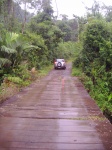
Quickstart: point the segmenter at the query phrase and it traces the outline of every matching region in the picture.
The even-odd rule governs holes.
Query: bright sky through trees
[[[68,15],[69,18],[72,18],[73,16],[73,14],[80,16],[84,16],[86,13],[86,11],[85,6],[90,7],[91,7],[94,2],[94,0],[52,0],[53,8],[55,12],[55,15],[57,15],[57,9],[58,11],[58,18],[60,14],[64,14]],[[112,5],[112,0],[95,0],[101,3],[103,3],[108,6],[108,5]],[[56,5],[57,3],[57,7]]]

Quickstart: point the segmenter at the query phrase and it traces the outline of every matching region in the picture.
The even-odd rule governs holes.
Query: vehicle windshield
[[[56,61],[61,62],[65,62],[65,60],[63,59],[56,59]]]

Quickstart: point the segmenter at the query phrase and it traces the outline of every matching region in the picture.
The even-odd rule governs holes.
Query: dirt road
[[[77,77],[71,77],[70,74],[71,68],[71,64],[68,64],[66,70],[53,70],[44,78],[39,81],[37,81],[30,86],[26,88],[22,91],[8,100],[0,106],[0,150],[112,150],[112,126],[106,118],[102,114],[98,107],[88,94],[81,83]]]

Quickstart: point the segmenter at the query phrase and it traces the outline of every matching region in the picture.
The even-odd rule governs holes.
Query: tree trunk
[[[25,3],[24,6],[25,4],[24,8],[25,12],[24,16],[24,20],[22,26],[22,34],[23,34],[25,29],[26,23],[26,1]]]
[[[13,4],[12,6],[13,2],[12,0],[7,0],[7,10],[8,16],[11,16],[13,11]]]

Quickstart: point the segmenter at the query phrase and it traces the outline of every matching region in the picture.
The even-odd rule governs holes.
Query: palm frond
[[[25,44],[22,46],[23,50],[28,51],[34,49],[41,49],[37,46],[34,46],[29,44]]]
[[[11,61],[5,58],[0,58],[0,68],[6,64],[11,64]]]
[[[9,53],[7,54],[12,54],[18,52],[14,49],[10,48],[3,45],[2,47],[1,45],[1,51],[4,52]]]
[[[11,43],[11,42],[16,40],[18,38],[19,34],[11,32],[7,32],[6,35],[6,43],[7,45]]]

